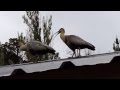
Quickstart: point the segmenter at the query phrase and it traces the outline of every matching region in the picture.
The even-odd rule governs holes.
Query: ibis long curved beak
[[[52,39],[54,37],[55,38],[59,33],[59,31],[55,33],[52,35]]]
[[[59,33],[58,32],[54,33],[51,37],[51,41],[50,44],[52,42]]]

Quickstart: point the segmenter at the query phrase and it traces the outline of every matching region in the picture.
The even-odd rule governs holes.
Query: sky
[[[92,52],[93,54],[104,53],[113,52],[113,43],[115,40],[116,36],[116,34],[119,39],[120,37],[120,11],[40,11],[41,18],[43,16],[48,16],[52,15],[53,19],[52,20],[53,25],[52,26],[52,30],[54,33],[58,31],[60,28],[64,28],[65,30],[65,34],[68,35],[76,35],[93,44],[96,48],[97,49],[93,52]],[[16,38],[17,36],[17,32],[23,32],[24,35],[26,35],[27,26],[26,25],[23,21],[22,16],[23,15],[25,14],[25,11],[0,11],[0,42],[4,43],[7,42],[8,42],[9,38]],[[64,42],[60,39],[59,34],[53,41],[52,43],[55,50],[60,53],[60,57],[63,58],[69,57],[71,55],[67,54],[68,51],[72,51],[64,44]],[[82,55],[84,55],[84,50],[82,50]]]

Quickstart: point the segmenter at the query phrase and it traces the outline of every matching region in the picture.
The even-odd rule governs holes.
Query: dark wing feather
[[[84,48],[94,49],[95,47],[93,45],[79,37],[74,35],[66,35],[65,37],[65,41],[67,45],[69,45],[70,48],[76,48],[76,49],[80,47],[81,49]]]
[[[44,46],[41,42],[37,41],[32,41],[27,44],[29,49],[30,50],[34,51],[38,51],[47,49],[46,46]]]
[[[65,38],[66,39],[65,42],[70,44],[77,45],[86,45],[87,42],[81,38],[77,36],[73,35],[66,35]]]
[[[32,41],[28,43],[28,45],[30,49],[28,50],[33,51],[37,51],[35,52],[39,51],[43,51],[53,53],[56,51],[51,47],[49,47],[49,46],[38,41]]]

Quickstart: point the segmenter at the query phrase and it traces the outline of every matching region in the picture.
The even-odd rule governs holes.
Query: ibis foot
[[[77,57],[75,57],[68,57],[68,59],[73,59]]]
[[[81,56],[76,56],[78,57],[68,57],[68,59],[72,59],[81,58]]]
[[[77,58],[81,58],[83,56],[76,56],[78,57],[74,57]]]

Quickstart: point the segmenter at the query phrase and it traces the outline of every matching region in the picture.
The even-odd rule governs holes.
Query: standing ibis
[[[80,49],[84,49],[87,48],[91,50],[95,50],[95,46],[86,41],[79,37],[74,35],[65,35],[65,31],[64,28],[61,28],[57,33],[57,35],[60,34],[60,37],[63,41],[73,52],[72,58],[74,55],[76,56],[75,50],[77,49],[79,52],[79,58],[81,56],[80,53]]]

